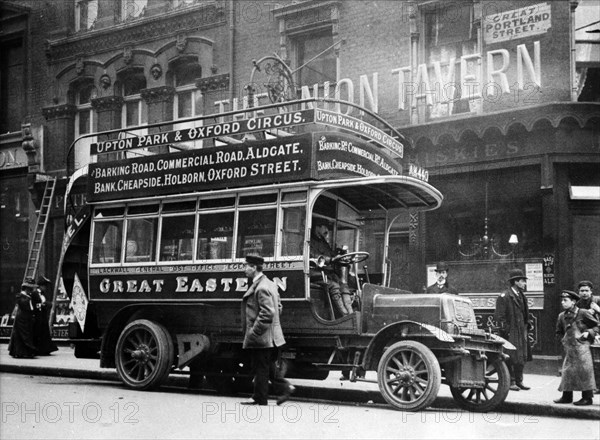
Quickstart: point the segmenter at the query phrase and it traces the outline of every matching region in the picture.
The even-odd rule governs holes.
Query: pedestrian
[[[553,402],[560,404],[573,403],[573,391],[582,391],[582,399],[574,403],[574,405],[583,406],[591,405],[593,401],[593,391],[596,386],[592,356],[590,346],[599,330],[598,321],[590,310],[582,309],[576,305],[580,298],[578,294],[564,289],[561,294],[561,305],[564,311],[559,314],[556,326],[556,334],[561,340],[565,355],[563,363],[561,382],[557,391],[562,391],[562,396]]]
[[[580,298],[576,304],[578,308],[591,310],[594,315],[596,319],[600,319],[600,297],[596,296],[593,296],[593,283],[590,281],[584,280],[579,282],[578,287],[578,293]]]
[[[515,346],[515,350],[508,351],[509,358],[507,362],[511,376],[511,381],[510,390],[517,391],[531,389],[523,383],[523,372],[526,361],[531,360],[531,356],[528,338],[528,332],[532,327],[529,321],[529,311],[526,297],[524,293],[527,278],[520,269],[512,269],[509,273],[509,280],[510,285],[509,289],[500,294],[496,302],[495,317],[499,330],[500,335],[509,341]]]
[[[268,396],[269,378],[278,394],[277,405],[281,404],[288,400],[294,388],[284,377],[276,362],[279,357],[279,348],[286,343],[280,323],[280,315],[282,307],[277,285],[268,278],[263,272],[264,259],[257,255],[246,255],[245,274],[251,281],[250,287],[243,296],[241,311],[244,334],[243,349],[249,350],[254,376],[254,391],[251,399],[241,403],[245,405],[268,405]]]
[[[39,297],[37,293],[37,286],[33,278],[28,277],[24,281],[21,287],[21,291],[16,295],[17,311],[12,330],[8,349],[11,356],[15,358],[33,358],[37,353],[37,348],[34,341],[35,311],[40,303]]]
[[[436,282],[426,288],[426,293],[447,293],[457,295],[459,294],[456,288],[452,287],[447,280],[448,274],[449,269],[447,263],[443,262],[438,262],[436,266],[435,272],[436,276]]]
[[[49,295],[48,289],[51,284],[49,279],[42,275],[38,279],[37,283],[39,287],[38,292],[40,299],[40,307],[35,312],[36,315],[34,333],[34,342],[37,348],[37,355],[46,356],[58,350],[58,348],[52,340],[49,321],[52,304],[48,299]]]

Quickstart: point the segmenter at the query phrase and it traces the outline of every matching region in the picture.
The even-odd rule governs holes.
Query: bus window
[[[214,213],[201,213],[199,217],[198,236],[198,253],[197,258],[203,260],[209,260],[226,259],[232,257],[234,212],[216,212]]]
[[[281,252],[282,256],[299,256],[303,254],[303,245],[305,225],[305,207],[283,207],[283,221],[282,248]]]
[[[121,259],[123,220],[112,220],[110,221],[97,221],[94,225],[94,237],[92,255],[92,263],[119,263]]]
[[[149,262],[155,260],[156,236],[158,219],[156,218],[127,218],[126,250],[125,257],[125,262]]]
[[[162,217],[162,224],[160,246],[160,261],[184,261],[193,259],[193,245],[195,225],[195,214],[186,214],[184,215],[166,216]]]
[[[276,227],[276,208],[258,209],[239,212],[236,258],[241,258],[245,255],[250,254],[258,254],[266,258],[274,256],[275,226]]]

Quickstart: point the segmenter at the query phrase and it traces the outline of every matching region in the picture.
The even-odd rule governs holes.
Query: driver
[[[327,289],[333,304],[342,315],[346,315],[353,312],[352,305],[352,298],[347,284],[341,281],[338,275],[330,264],[336,253],[329,243],[329,224],[326,220],[314,217],[313,222],[310,244],[310,258],[317,261],[319,267],[311,267],[310,274],[310,279],[312,283],[321,283],[325,282]],[[325,274],[325,281],[323,276]]]

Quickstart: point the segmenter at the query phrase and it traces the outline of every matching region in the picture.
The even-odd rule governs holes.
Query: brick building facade
[[[2,1],[0,40],[3,55],[2,88],[2,207],[2,274],[0,314],[9,314],[27,257],[28,235],[35,224],[35,211],[45,174],[60,178],[46,241],[42,271],[55,275],[64,221],[61,197],[69,174],[90,160],[85,146],[96,139],[93,133],[115,129],[114,137],[152,132],[155,128],[133,130],[128,127],[173,120],[160,128],[189,126],[177,120],[247,107],[249,90],[254,104],[268,104],[272,81],[282,81],[267,68],[281,58],[294,72],[282,92],[288,99],[311,96],[338,97],[366,106],[397,127],[412,140],[411,160],[429,172],[429,179],[446,197],[441,209],[426,214],[400,214],[391,232],[392,286],[422,291],[437,260],[449,261],[451,279],[461,293],[471,297],[484,326],[490,326],[495,298],[506,285],[506,274],[514,265],[526,271],[530,279],[529,298],[536,327],[531,337],[536,355],[555,355],[552,329],[559,310],[559,289],[570,288],[581,278],[596,280],[600,259],[599,96],[597,87],[599,51],[588,9],[595,2],[579,1],[345,1],[338,0],[263,2],[219,0],[72,0],[44,2]],[[89,134],[70,149],[74,139]]]

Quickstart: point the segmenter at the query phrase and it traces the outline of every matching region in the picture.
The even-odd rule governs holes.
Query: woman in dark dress
[[[23,284],[21,291],[16,295],[17,307],[17,311],[12,331],[8,349],[11,356],[17,358],[32,358],[37,354],[37,350],[34,340],[35,311],[41,301],[37,292],[37,286],[32,278],[27,278]]]
[[[36,316],[34,330],[34,342],[37,349],[37,354],[41,356],[45,356],[49,355],[53,352],[58,350],[58,348],[51,338],[49,322],[49,317],[52,303],[48,301],[49,295],[48,289],[51,284],[50,280],[43,276],[39,276],[37,284],[39,285],[40,307],[36,311]]]

